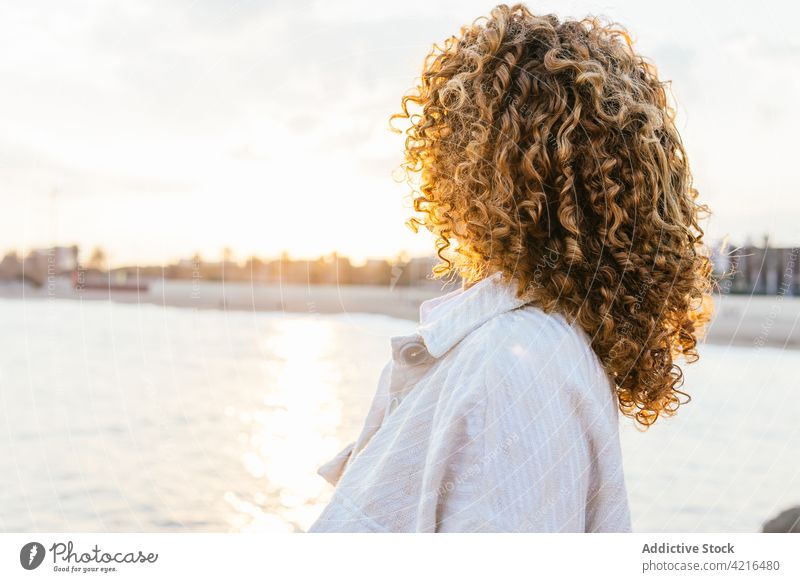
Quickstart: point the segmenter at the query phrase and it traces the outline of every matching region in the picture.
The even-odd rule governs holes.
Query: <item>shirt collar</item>
[[[490,319],[508,311],[521,307],[528,301],[516,296],[516,285],[502,281],[501,273],[497,272],[465,289],[458,289],[444,295],[423,302],[420,307],[420,324],[417,331],[422,337],[429,354],[438,359],[471,332]]]

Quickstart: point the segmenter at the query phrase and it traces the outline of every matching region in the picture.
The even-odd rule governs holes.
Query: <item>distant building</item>
[[[715,275],[723,293],[766,295],[782,295],[795,296],[800,295],[800,247],[786,248],[770,247],[765,239],[763,248],[749,245],[718,253],[712,257],[715,269]]]
[[[436,257],[418,257],[395,263],[393,270],[393,284],[396,286],[416,286],[420,285],[441,286],[442,282],[433,280],[431,277],[433,267],[441,261]]]
[[[78,246],[72,246],[68,247],[60,246],[48,248],[31,250],[27,256],[22,259],[14,252],[8,253],[0,262],[0,279],[5,281],[24,280],[41,287],[48,281],[62,276],[71,274],[76,268],[78,264]]]
[[[29,264],[33,267],[40,266],[46,266],[48,273],[56,275],[61,275],[71,273],[76,267],[78,263],[78,246],[73,246],[69,247],[57,246],[49,248],[32,250],[25,259],[26,268]]]
[[[11,252],[6,254],[0,263],[0,281],[11,281],[20,279],[22,272],[22,262],[16,252]]]

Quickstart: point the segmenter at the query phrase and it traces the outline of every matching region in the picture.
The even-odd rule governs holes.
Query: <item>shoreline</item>
[[[456,288],[445,284],[416,287],[356,286],[279,284],[252,284],[244,282],[225,282],[155,281],[144,291],[75,290],[63,282],[47,288],[35,288],[19,284],[0,285],[0,299],[25,300],[61,299],[65,300],[108,301],[131,304],[147,304],[165,307],[265,312],[305,313],[310,314],[365,313],[417,321],[420,303]],[[714,295],[715,315],[702,343],[759,348],[800,349],[800,297],[782,296],[762,296]]]

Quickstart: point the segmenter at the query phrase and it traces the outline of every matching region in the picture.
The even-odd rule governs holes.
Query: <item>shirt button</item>
[[[400,352],[401,361],[407,365],[414,366],[421,364],[428,358],[429,354],[424,344],[420,342],[412,342],[403,347]]]

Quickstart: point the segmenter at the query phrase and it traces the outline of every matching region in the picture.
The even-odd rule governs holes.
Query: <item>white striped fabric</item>
[[[310,532],[601,532],[631,531],[618,431],[619,415],[612,386],[583,332],[558,315],[547,314],[515,297],[513,286],[503,282],[497,274],[466,289],[455,291],[421,305],[419,333],[392,338],[392,358],[382,373],[376,395],[359,438],[319,470],[337,489]]]

